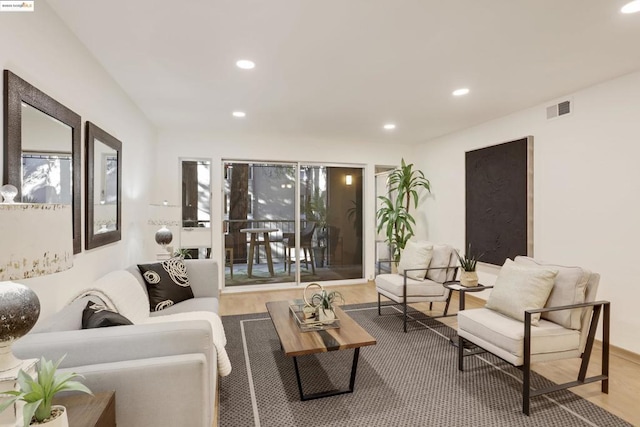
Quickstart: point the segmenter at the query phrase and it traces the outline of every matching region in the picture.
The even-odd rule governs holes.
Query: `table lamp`
[[[157,254],[157,259],[168,259],[171,255],[171,246],[169,246],[173,239],[173,234],[169,227],[176,227],[180,225],[180,223],[177,219],[179,216],[180,206],[170,205],[166,200],[159,204],[151,204],[149,207],[149,216],[148,225],[160,226],[155,233],[155,241],[162,248],[161,252]]]

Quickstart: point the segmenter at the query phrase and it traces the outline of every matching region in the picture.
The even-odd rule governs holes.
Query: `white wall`
[[[640,71],[569,95],[573,98],[574,112],[568,116],[552,120],[546,120],[545,108],[554,101],[493,121],[421,144],[417,150],[416,162],[432,182],[434,201],[423,205],[419,216],[421,237],[447,242],[463,249],[465,240],[465,151],[533,135],[534,139],[534,254],[536,258],[562,264],[583,266],[601,274],[598,299],[610,300],[612,309],[612,344],[640,354],[640,317],[635,315],[640,299],[640,284],[631,273],[638,265],[640,232],[640,126]],[[481,282],[489,284],[495,280],[496,269],[484,267],[480,270]]]
[[[21,281],[35,290],[40,299],[42,307],[41,319],[52,313],[80,290],[89,286],[94,279],[110,271],[140,260],[143,252],[143,234],[146,230],[148,199],[151,178],[156,172],[151,158],[155,150],[156,132],[147,119],[86,49],[67,28],[45,2],[38,2],[34,13],[0,13],[0,64],[3,69],[8,69],[82,116],[82,144],[84,148],[84,122],[90,120],[123,142],[123,223],[122,238],[120,242],[75,255],[73,268],[55,275]],[[83,177],[83,215],[82,229],[84,248],[84,181]],[[84,151],[83,147],[82,171],[73,171],[84,175]]]
[[[399,164],[403,153],[412,152],[412,146],[397,144],[379,144],[362,142],[331,140],[332,141],[303,138],[290,138],[274,136],[225,136],[213,133],[206,134],[160,131],[157,159],[158,177],[152,201],[156,203],[166,199],[172,204],[180,204],[180,195],[181,187],[179,169],[179,157],[209,158],[212,162],[213,177],[212,182],[213,193],[212,222],[213,243],[212,254],[213,259],[222,259],[221,251],[222,243],[222,227],[214,224],[222,224],[222,176],[221,165],[222,159],[241,160],[322,162],[329,164],[350,164],[363,165],[365,169],[364,187],[365,203],[371,208],[366,211],[364,221],[365,277],[372,280],[374,272],[375,210],[374,183],[374,165]],[[147,241],[151,247],[149,251],[153,253],[155,243],[151,237]]]

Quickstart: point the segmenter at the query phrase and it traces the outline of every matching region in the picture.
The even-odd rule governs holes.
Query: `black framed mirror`
[[[15,186],[18,190],[17,200],[26,202],[71,204],[73,215],[73,254],[81,252],[81,117],[57,101],[8,70],[4,70],[4,161],[3,176],[4,182]]]
[[[85,206],[86,210],[85,235],[85,246],[87,250],[121,240],[121,183],[122,161],[122,142],[91,122],[87,122],[85,135],[86,139],[86,187]]]

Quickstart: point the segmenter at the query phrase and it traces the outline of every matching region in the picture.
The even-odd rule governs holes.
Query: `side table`
[[[465,308],[465,296],[467,292],[479,292],[484,290],[493,288],[492,285],[487,286],[480,284],[476,286],[472,287],[466,287],[460,284],[460,281],[448,281],[443,283],[443,286],[448,289],[459,292],[459,311],[463,311]],[[457,336],[450,338],[451,345],[458,346],[458,340]],[[465,341],[465,348],[473,348],[476,346],[469,342]]]
[[[453,291],[459,291],[459,311],[465,310],[465,296],[467,292],[479,292],[484,290],[493,288],[493,285],[487,286],[480,284],[474,287],[466,287],[460,284],[460,281],[448,281],[443,283],[444,287]]]
[[[54,404],[66,406],[69,422],[69,427],[116,427],[115,402],[115,391],[95,393],[93,396],[83,393],[75,393],[52,399]]]

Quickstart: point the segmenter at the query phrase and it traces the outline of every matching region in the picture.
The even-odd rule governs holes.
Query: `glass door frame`
[[[294,231],[297,237],[301,234],[301,186],[300,173],[303,166],[333,168],[350,168],[362,170],[362,194],[363,202],[361,207],[363,220],[362,225],[362,250],[360,256],[362,269],[360,278],[335,280],[341,284],[361,283],[366,280],[366,223],[366,174],[367,168],[366,164],[344,163],[335,163],[311,161],[274,161],[270,160],[221,158],[221,181],[220,210],[222,222],[219,244],[221,249],[220,263],[222,274],[222,290],[261,290],[292,288],[301,288],[311,282],[301,282],[300,259],[300,238],[296,238],[295,253],[295,275],[293,281],[281,282],[270,284],[255,284],[239,285],[231,287],[226,285],[225,274],[226,257],[225,244],[225,223],[224,207],[226,195],[224,186],[225,178],[225,164],[233,163],[248,164],[259,164],[280,165],[294,167],[295,173],[294,190]]]

